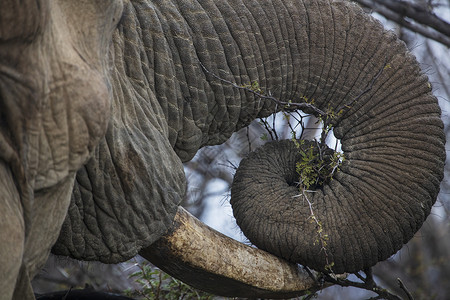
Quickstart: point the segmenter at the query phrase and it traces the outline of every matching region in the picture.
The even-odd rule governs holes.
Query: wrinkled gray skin
[[[366,268],[396,252],[420,227],[436,198],[445,154],[440,111],[426,78],[403,44],[354,5],[344,1],[310,0],[271,1],[267,0],[141,1],[16,1],[3,1],[0,13],[0,235],[0,288],[6,300],[32,298],[29,281],[44,262],[52,246],[54,252],[80,259],[114,263],[126,260],[147,248],[170,230],[179,204],[185,193],[185,179],[182,163],[191,159],[202,146],[223,143],[235,132],[258,117],[266,116],[276,111],[275,103],[262,100],[219,80],[203,69],[200,62],[212,73],[240,85],[255,81],[281,101],[312,98],[320,109],[352,104],[336,125],[336,135],[342,139],[347,159],[342,171],[357,168],[376,175],[379,186],[351,174],[340,181],[352,196],[354,183],[361,180],[367,183],[367,190],[359,191],[371,202],[370,192],[383,203],[383,213],[360,221],[355,214],[346,219],[323,197],[333,228],[377,221],[377,232],[390,232],[389,237],[364,231],[367,238],[382,246],[384,237],[389,245],[386,249],[371,248],[347,231],[330,249],[339,271]],[[248,225],[244,232],[256,231],[255,244],[281,256],[324,270],[324,258],[308,259],[317,249],[309,246],[306,258],[300,254],[304,244],[285,246],[290,249],[278,251],[281,241],[264,239],[265,227]],[[404,178],[394,188],[407,185],[407,204],[418,203],[411,212],[406,205],[393,214],[391,206],[400,196],[381,183],[395,181]],[[370,257],[341,258],[344,251],[352,251],[352,247],[337,245],[362,242]],[[394,228],[383,220],[388,212],[411,226]],[[376,166],[365,167],[365,162],[372,162],[375,149],[385,149]],[[409,183],[409,164],[420,179],[418,185]],[[389,162],[393,155],[403,163],[401,169]],[[318,237],[309,235],[302,239],[311,246]],[[373,88],[352,103],[373,82]],[[344,202],[358,201],[357,193],[353,198],[344,198]],[[396,169],[384,173],[383,165]],[[237,215],[238,223],[244,223],[240,211]],[[253,215],[248,220],[262,221]],[[272,215],[267,209],[261,215]]]

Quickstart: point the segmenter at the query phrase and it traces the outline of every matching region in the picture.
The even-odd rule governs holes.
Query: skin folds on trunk
[[[350,151],[346,141],[342,144],[346,157],[339,170],[330,182],[312,192],[301,193],[295,183],[299,181],[299,176],[296,172],[296,162],[302,159],[300,151],[294,143],[288,140],[268,143],[244,159],[237,170],[231,190],[233,211],[240,227],[253,244],[262,249],[293,262],[297,262],[320,271],[340,273],[345,272],[356,272],[370,267],[379,261],[386,259],[400,249],[414,234],[421,226],[430,211],[439,190],[439,183],[442,178],[443,158],[441,127],[436,123],[436,129],[426,125],[421,137],[415,132],[404,133],[411,136],[401,148],[400,137],[389,147],[385,144]],[[359,159],[359,152],[371,153],[363,161]],[[419,145],[422,139],[425,147],[411,149],[411,145]],[[419,140],[414,140],[412,136],[419,136]]]
[[[320,63],[326,72],[321,75],[315,88],[314,104],[320,109],[335,113],[344,107],[344,114],[333,121],[335,137],[341,140],[345,160],[333,180],[322,188],[301,196],[301,192],[285,179],[295,175],[295,165],[299,158],[299,151],[292,142],[270,144],[243,160],[236,174],[232,188],[231,201],[237,222],[250,241],[259,247],[286,259],[306,265],[318,270],[337,273],[358,271],[372,266],[379,261],[387,259],[411,239],[424,222],[436,200],[442,178],[445,158],[445,138],[437,99],[432,95],[427,78],[421,71],[418,64],[402,43],[390,33],[380,29],[378,24],[357,10],[342,10],[342,6],[331,5],[325,9],[333,16],[336,24],[359,28],[359,32],[340,31],[323,29],[320,33],[323,43],[318,49],[335,48],[331,55],[335,58],[341,54],[338,44],[346,43],[339,65],[325,56]],[[341,90],[331,93],[335,85]]]

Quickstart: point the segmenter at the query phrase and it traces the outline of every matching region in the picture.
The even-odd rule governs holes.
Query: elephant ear
[[[340,273],[357,271],[368,268],[392,255],[411,239],[425,221],[438,195],[445,157],[445,138],[437,99],[431,94],[430,85],[415,59],[407,50],[403,43],[381,28],[380,24],[364,14],[357,8],[348,9],[347,5],[338,2],[323,8],[332,10],[337,26],[351,25],[349,30],[332,31],[324,27],[316,31],[312,27],[310,36],[317,35],[324,43],[313,44],[309,50],[311,67],[305,69],[307,80],[304,89],[314,89],[314,101],[318,108],[330,112],[343,110],[343,114],[334,120],[334,134],[341,141],[345,159],[331,181],[313,191],[300,191],[292,183],[299,180],[295,167],[301,151],[294,142],[285,141],[269,143],[243,159],[236,173],[231,190],[231,204],[238,224],[250,241],[258,247],[292,262],[296,262],[320,271]],[[327,41],[334,41],[335,57],[340,56],[340,65],[319,56],[327,54]],[[310,22],[319,18],[320,9],[309,9]],[[330,76],[326,78],[321,72],[328,68]]]

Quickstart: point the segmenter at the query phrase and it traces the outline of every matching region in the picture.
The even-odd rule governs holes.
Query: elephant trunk
[[[305,149],[289,141],[271,143],[245,158],[236,172],[231,192],[231,204],[238,224],[253,244],[287,260],[305,265],[320,271],[337,273],[354,272],[368,268],[392,255],[411,239],[424,222],[437,198],[445,159],[445,138],[437,100],[431,93],[431,86],[414,58],[408,51],[403,43],[356,7],[342,2],[304,1],[312,6],[316,3],[322,3],[321,8],[308,8],[309,35],[299,35],[305,39],[304,50],[309,59],[298,60],[297,88],[305,98],[333,118],[334,135],[341,141],[345,159],[331,181],[312,191],[306,191],[292,186],[293,181],[300,181],[295,167]],[[332,26],[325,20],[326,16],[333,16]]]

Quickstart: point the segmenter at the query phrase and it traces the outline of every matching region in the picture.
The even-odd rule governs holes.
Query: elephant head
[[[0,281],[1,299],[10,299],[15,288],[19,294],[14,297],[20,299],[34,298],[29,281],[46,260],[52,245],[56,240],[69,205],[76,172],[82,166],[105,133],[109,118],[111,90],[107,74],[111,64],[108,55],[112,32],[120,18],[121,4],[107,1],[81,1],[76,3],[71,1],[21,1],[8,0],[2,1],[0,13],[0,266]]]
[[[346,1],[316,0],[267,1],[215,0],[193,1],[170,0],[78,1],[25,1],[28,5],[9,0],[0,13],[1,173],[0,245],[0,259],[11,271],[0,271],[0,286],[12,295],[15,286],[17,300],[25,297],[21,292],[39,267],[56,239],[52,252],[80,259],[114,263],[126,260],[139,253],[172,274],[196,286],[224,295],[285,297],[304,293],[307,289],[318,288],[296,262],[322,271],[342,272],[352,272],[369,267],[395,253],[421,226],[436,198],[443,172],[444,136],[439,107],[425,75],[403,43],[355,5]],[[316,111],[344,111],[332,123],[336,137],[341,140],[345,159],[334,179],[307,196],[323,229],[328,236],[326,251],[317,242],[317,225],[310,223],[311,211],[292,186],[298,148],[289,142],[268,145],[245,159],[237,172],[232,189],[232,203],[238,223],[254,245],[292,262],[287,262],[264,251],[239,244],[209,229],[178,207],[186,188],[182,163],[190,160],[201,147],[221,143],[256,118],[268,116],[281,108],[279,103],[301,103],[313,98]],[[272,96],[263,98],[238,87],[255,81]],[[16,26],[30,15],[24,26]]]

